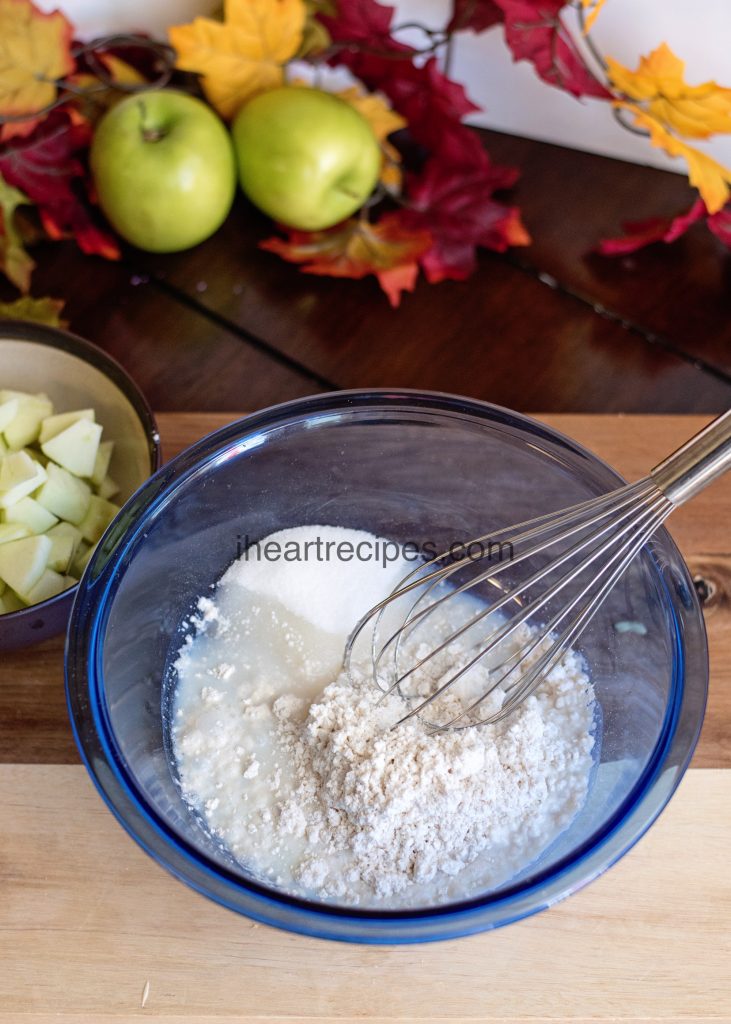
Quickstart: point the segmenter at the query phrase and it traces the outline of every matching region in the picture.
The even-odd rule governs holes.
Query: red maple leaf
[[[462,85],[451,80],[440,71],[437,60],[434,56],[418,66],[413,60],[416,51],[391,37],[393,8],[381,5],[372,0],[352,0],[341,4],[337,18],[319,16],[328,29],[334,41],[342,47],[331,59],[332,65],[346,65],[369,90],[383,92],[397,111],[407,119],[411,138],[431,150],[451,148],[453,155],[458,151],[464,152],[469,143],[454,130],[463,117],[479,108],[469,100]]]
[[[612,95],[597,78],[591,74],[569,32],[560,17],[561,10],[567,5],[566,0],[493,0],[504,14],[505,38],[515,61],[527,60],[532,64],[541,79],[576,96],[590,96],[603,99],[612,99]]]
[[[728,205],[708,218],[707,223],[710,230],[727,246],[731,248],[731,205]]]
[[[492,165],[483,150],[484,158],[482,166],[467,168],[447,164],[437,158],[430,159],[420,175],[409,180],[408,192],[410,207],[402,211],[403,224],[411,227],[427,229],[433,238],[433,244],[420,260],[428,280],[433,283],[448,278],[458,280],[466,279],[475,269],[477,246],[504,252],[509,246],[529,244],[530,238],[521,221],[518,208],[501,203],[494,198],[494,190],[512,185],[518,174],[512,169]]]
[[[627,255],[656,242],[672,243],[686,233],[692,225],[704,220],[711,231],[715,234],[727,245],[731,246],[731,207],[727,206],[710,217],[703,198],[698,198],[687,211],[674,217],[658,217],[623,223],[622,228],[625,234],[614,238],[602,240],[597,247],[597,253],[610,256]]]
[[[448,31],[453,32],[463,30],[470,30],[477,33],[483,32],[503,20],[503,13],[494,0],[454,0],[452,17],[447,27]]]
[[[85,167],[79,157],[87,149],[91,134],[91,127],[75,110],[59,107],[50,113],[28,136],[16,136],[0,145],[0,173],[7,182],[19,188],[37,205],[44,228],[53,239],[73,235],[83,251],[112,259],[120,257],[115,238],[98,225],[88,201]]]
[[[428,250],[432,243],[431,235],[422,228],[407,225],[402,218],[402,210],[384,214],[376,224],[355,217],[325,231],[307,232],[285,229],[288,238],[273,237],[260,242],[260,248],[275,253],[287,261],[300,264],[302,272],[319,275],[358,279],[374,274],[393,307],[399,306],[402,290],[413,290],[418,274],[418,258]]]
[[[410,50],[406,46],[393,40],[390,35],[395,8],[380,4],[372,0],[348,0],[339,4],[336,17],[321,13],[317,16],[327,28],[333,41],[358,43],[367,46],[398,50]]]

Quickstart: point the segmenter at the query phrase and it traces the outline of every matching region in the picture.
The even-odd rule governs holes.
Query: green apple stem
[[[147,107],[141,99],[138,104],[141,112],[141,133],[142,137],[145,142],[156,142],[161,140],[166,134],[162,129],[146,124],[147,116]]]

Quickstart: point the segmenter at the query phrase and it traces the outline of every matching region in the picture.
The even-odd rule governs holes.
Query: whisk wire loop
[[[412,705],[397,726],[417,716],[432,730],[459,729],[478,724],[495,724],[510,715],[537,687],[580,638],[615,585],[670,512],[731,467],[731,410],[727,411],[636,483],[623,485],[610,493],[497,530],[459,546],[467,555],[457,558],[450,549],[410,571],[387,597],[361,618],[345,645],[345,666],[349,668],[355,643],[367,628],[371,628],[370,645],[374,681],[382,692],[381,700],[396,692]],[[483,600],[489,587],[499,592],[499,597],[459,620],[449,613],[455,598],[474,593]],[[489,671],[470,678],[479,682],[480,692],[460,695],[459,683],[470,684],[469,674],[482,661]],[[396,629],[383,617],[410,599],[409,609]],[[440,697],[446,699],[447,721],[427,721],[424,713],[439,706]],[[490,565],[493,547],[509,542],[511,558]],[[407,640],[416,639],[424,629],[427,644],[411,644],[413,663],[404,666]],[[493,694],[498,700],[502,689],[501,703],[482,708]],[[381,643],[381,630],[386,627],[386,640]],[[430,639],[426,627],[434,630]]]

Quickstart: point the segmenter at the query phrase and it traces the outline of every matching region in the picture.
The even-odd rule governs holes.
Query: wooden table
[[[523,175],[514,193],[535,243],[502,255],[482,252],[476,273],[466,283],[421,284],[393,312],[373,282],[310,277],[257,248],[257,242],[272,233],[272,225],[241,200],[222,229],[202,246],[174,256],[150,256],[128,248],[117,265],[81,254],[72,242],[37,246],[33,293],[65,298],[71,328],[105,348],[128,368],[156,409],[217,411],[265,405],[321,390],[369,386],[426,388],[461,393],[530,412],[719,412],[731,405],[731,252],[700,224],[673,246],[659,244],[619,261],[590,254],[600,238],[618,234],[621,221],[674,214],[690,205],[694,195],[682,176],[493,132],[482,134],[494,160],[519,165]]]
[[[79,763],[64,710],[61,639],[48,641],[34,650],[3,657],[0,684],[0,1024],[119,1024],[146,1019],[166,1024],[220,1024],[237,1021],[338,1022],[473,1022],[622,1021],[702,1023],[731,1020],[731,875],[731,550],[728,526],[731,480],[728,476],[673,518],[673,532],[693,571],[705,579],[710,596],[705,607],[713,673],[708,714],[693,763],[666,813],[622,862],[582,892],[545,913],[490,934],[430,946],[363,948],[307,939],[251,923],[195,895],[155,865],[115,823]],[[631,477],[702,425],[702,416],[550,416],[544,419],[583,442]],[[159,419],[167,456],[231,418],[225,416],[164,414]]]

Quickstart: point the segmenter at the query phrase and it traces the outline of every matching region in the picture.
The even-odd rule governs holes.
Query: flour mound
[[[455,876],[486,851],[507,851],[517,864],[545,831],[567,824],[584,801],[592,742],[590,734],[590,696],[578,657],[572,656],[505,724],[431,734],[416,719],[391,728],[404,714],[404,702],[394,695],[379,704],[379,693],[368,676],[340,676],[303,715],[302,703],[281,698],[273,705],[279,739],[290,760],[297,780],[294,792],[277,806],[276,829],[281,837],[289,834],[306,839],[310,851],[301,860],[294,874],[301,885],[329,899],[352,899],[353,890],[365,886],[379,901],[404,891],[414,882],[427,883],[440,876]],[[561,797],[551,796],[551,786],[561,778]],[[348,854],[341,864],[332,854]]]

